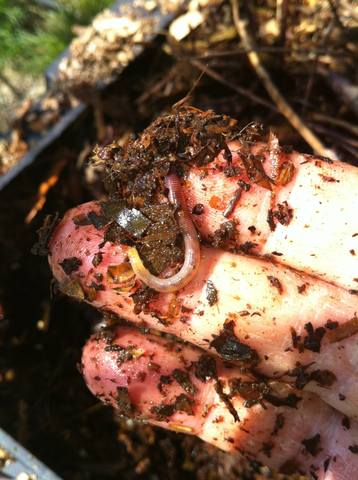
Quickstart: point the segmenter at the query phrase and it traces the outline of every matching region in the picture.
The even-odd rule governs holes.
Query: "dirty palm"
[[[107,201],[87,203],[69,211],[49,232],[44,227],[42,239],[48,247],[49,262],[60,290],[101,310],[109,325],[89,339],[83,351],[82,372],[90,391],[122,413],[167,428],[196,435],[226,451],[238,452],[284,472],[301,472],[313,478],[341,480],[353,477],[358,465],[358,400],[356,360],[358,323],[358,246],[357,199],[349,194],[358,188],[358,168],[322,157],[300,154],[282,146],[271,132],[265,135],[254,124],[241,131],[233,118],[191,108],[180,108],[173,114],[160,117],[124,149],[115,143],[95,149],[93,161],[102,167],[108,192]],[[125,325],[113,321],[113,315],[130,323]],[[155,330],[171,334],[164,336],[155,334]]]

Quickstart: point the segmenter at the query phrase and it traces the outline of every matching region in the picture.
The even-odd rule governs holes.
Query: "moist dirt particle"
[[[301,442],[304,446],[307,452],[311,454],[313,456],[315,456],[322,450],[320,446],[321,439],[321,435],[319,433],[308,439],[305,439]]]
[[[189,373],[183,370],[177,369],[175,369],[172,373],[173,377],[184,390],[186,392],[192,396],[193,396],[197,393],[197,389],[196,388],[193,384],[190,379]]]
[[[206,298],[210,306],[217,304],[218,300],[218,291],[214,284],[211,280],[208,280],[206,283]]]
[[[217,379],[217,374],[216,359],[211,356],[207,354],[202,354],[199,359],[194,365],[194,372],[196,377],[201,381],[206,382],[212,379]]]
[[[116,398],[117,404],[117,410],[120,415],[129,416],[131,416],[135,410],[130,398],[129,394],[128,389],[127,387],[117,387],[117,394]]]
[[[78,270],[82,263],[81,259],[76,257],[69,257],[71,258],[66,258],[61,262],[59,262],[59,264],[62,268],[66,275],[69,275],[74,272]]]
[[[249,363],[252,364],[257,364],[259,360],[259,357],[256,351],[239,340],[234,333],[234,321],[230,321],[225,324],[222,333],[213,340],[210,345],[213,347],[224,360],[233,361],[239,361],[245,364]]]

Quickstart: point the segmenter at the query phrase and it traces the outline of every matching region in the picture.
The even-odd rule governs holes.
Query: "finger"
[[[183,339],[219,354],[225,359],[239,362],[266,375],[291,381],[298,387],[317,392],[323,399],[349,416],[357,416],[358,407],[358,376],[356,367],[357,317],[358,306],[357,299],[345,290],[264,260],[230,253],[215,249],[202,248],[202,257],[197,276],[183,290],[175,294],[162,294],[146,297],[147,291],[139,289],[140,284],[126,262],[126,246],[103,242],[105,228],[92,225],[77,226],[72,219],[100,208],[94,203],[89,203],[68,212],[53,234],[49,244],[51,268],[63,292],[87,301],[98,308],[116,313],[128,320],[172,333]]]
[[[232,142],[229,146],[233,156],[231,169],[228,169],[228,163],[221,154],[205,167],[192,167],[183,183],[183,189],[190,211],[194,212],[192,217],[200,233],[206,238],[217,244],[220,240],[224,222],[233,221],[236,230],[232,244],[247,252],[262,255],[274,255],[276,260],[284,264],[315,275],[351,290],[358,290],[358,198],[354,193],[358,191],[358,168],[339,162],[328,162],[317,157],[295,153],[283,153],[278,146],[271,145],[257,146],[250,151],[238,142]],[[263,165],[269,177],[276,179],[282,165],[291,173],[292,177],[285,186],[277,184],[271,190],[261,184],[250,181],[241,160],[246,157],[250,158],[253,150],[259,158],[264,160]]]
[[[196,435],[224,450],[243,453],[246,457],[260,461],[276,469],[295,465],[297,469],[317,479],[344,480],[352,477],[358,466],[358,456],[354,453],[358,438],[358,423],[351,422],[312,395],[295,395],[291,390],[285,391],[283,386],[267,386],[242,375],[239,369],[227,366],[199,350],[151,335],[144,335],[133,329],[121,327],[114,332],[102,332],[92,337],[84,348],[82,360],[84,378],[90,390],[104,402],[119,410],[121,414],[142,419],[165,428]]]

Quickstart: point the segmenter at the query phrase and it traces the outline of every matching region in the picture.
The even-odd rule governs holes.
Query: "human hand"
[[[295,464],[298,469],[318,479],[352,479],[358,464],[358,425],[355,420],[358,410],[356,359],[358,297],[356,293],[358,263],[355,246],[358,241],[357,200],[351,197],[358,185],[357,168],[314,157],[283,153],[273,139],[268,147],[261,145],[250,147],[250,151],[263,157],[262,165],[268,178],[275,178],[275,188],[268,188],[265,176],[252,181],[243,167],[241,143],[229,143],[232,156],[230,177],[224,172],[228,161],[222,154],[206,166],[191,166],[182,185],[185,200],[199,233],[206,242],[222,247],[202,246],[201,261],[195,278],[179,292],[150,295],[140,285],[128,263],[126,246],[108,235],[109,224],[99,203],[91,202],[68,212],[56,229],[49,244],[51,268],[63,291],[137,324],[173,334],[213,354],[208,356],[201,350],[122,327],[97,334],[88,341],[83,354],[83,374],[91,391],[124,414],[137,416],[164,427],[195,434],[225,450],[242,452],[275,468]]]

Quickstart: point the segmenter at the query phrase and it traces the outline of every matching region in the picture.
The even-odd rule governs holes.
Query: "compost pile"
[[[80,101],[88,105],[87,110],[25,170],[0,192],[0,335],[1,349],[0,372],[0,425],[62,477],[79,480],[125,478],[174,479],[227,479],[300,478],[273,474],[256,464],[246,464],[193,438],[164,431],[121,418],[90,395],[76,367],[84,343],[100,319],[99,314],[88,306],[69,300],[53,289],[46,259],[29,253],[37,240],[36,232],[49,214],[63,215],[68,208],[94,198],[102,201],[113,187],[113,180],[106,173],[104,165],[149,125],[163,114],[173,118],[188,104],[238,119],[231,133],[256,131],[261,122],[275,131],[282,145],[291,145],[298,150],[311,153],[313,148],[329,149],[342,159],[358,164],[357,75],[356,69],[358,14],[349,0],[328,1],[253,0],[240,7],[240,19],[232,18],[235,2],[194,0],[189,3],[156,1],[141,2],[138,8],[150,12],[171,12],[168,25],[149,19],[141,23],[127,5],[124,20],[116,13],[112,26],[110,13],[104,14],[72,44],[69,55],[61,64],[59,77],[46,97],[36,106],[30,105],[20,113],[9,142],[2,141],[0,156],[0,173],[6,172],[31,146],[35,133],[46,132],[64,112]],[[280,98],[271,96],[262,82],[262,73],[253,68],[247,48],[248,44],[254,49],[274,88],[282,93]],[[282,96],[302,121],[298,125],[290,115],[282,116]],[[115,31],[119,23],[127,26],[127,34],[119,38]],[[303,127],[313,134],[313,144],[305,141]],[[124,179],[120,163],[115,164],[117,179]],[[135,167],[128,181],[135,182]],[[160,164],[160,174],[169,166]],[[149,33],[160,24],[156,35]]]

